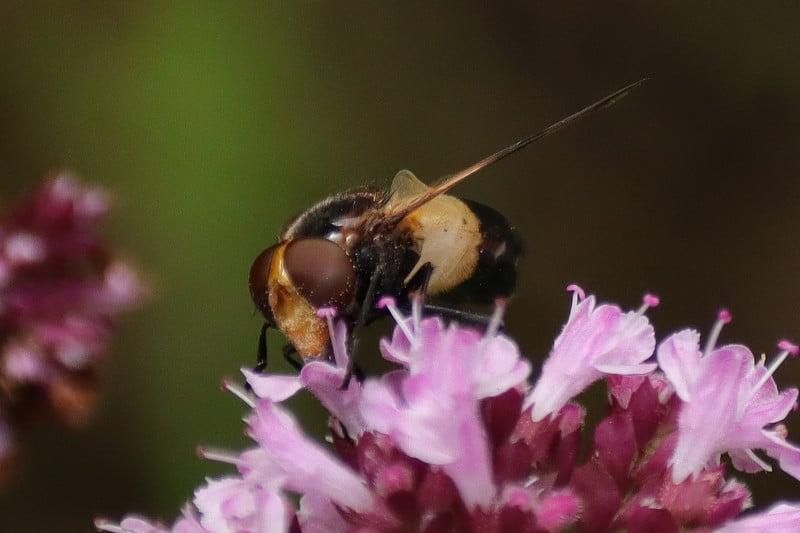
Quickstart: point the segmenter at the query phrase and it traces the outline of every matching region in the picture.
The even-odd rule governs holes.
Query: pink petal
[[[643,375],[652,373],[659,366],[655,363],[643,363],[641,364],[630,365],[622,364],[599,364],[595,365],[595,369],[601,373],[611,375],[620,375],[624,376],[631,375]]]
[[[347,390],[341,390],[345,377],[345,367],[335,367],[327,362],[313,361],[305,364],[300,373],[300,380],[309,391],[313,393],[333,416],[342,423],[352,436],[357,436],[367,429],[359,408],[361,399],[361,384],[355,379],[350,382]]]
[[[206,486],[200,488],[195,492],[194,503],[201,516],[200,521],[203,527],[211,531],[223,531],[231,529],[242,522],[251,521],[256,510],[255,500],[252,491],[254,487],[250,484],[238,478],[223,478],[209,481]]]
[[[315,441],[301,432],[296,421],[283,409],[269,401],[261,399],[258,403],[253,413],[248,420],[254,439],[259,443],[266,458],[285,471],[287,488],[302,493],[323,495],[342,507],[358,510],[369,509],[373,504],[372,496],[361,478],[337,458]]]
[[[329,499],[321,497],[317,494],[304,494],[300,500],[299,508],[297,515],[301,528],[304,533],[343,533],[350,531],[350,527],[344,520],[334,505]]]
[[[725,442],[732,429],[738,401],[738,385],[744,377],[747,361],[737,351],[720,349],[703,358],[703,374],[690,393],[691,401],[682,405],[678,418],[679,436],[671,462],[673,466],[673,481],[679,483],[692,474],[699,473],[705,465],[725,450]]]
[[[800,528],[800,503],[786,504],[788,503],[782,503],[764,511],[757,512],[729,523],[717,530],[717,533],[761,533],[765,532],[774,533],[796,533]]]
[[[800,447],[792,445],[786,441],[784,437],[772,431],[765,431],[764,434],[771,444],[764,446],[768,455],[778,460],[780,466],[782,470],[796,479],[800,480]]]
[[[281,402],[291,397],[304,386],[298,376],[292,375],[262,374],[254,372],[247,368],[242,368],[241,370],[247,382],[257,396],[275,402]]]
[[[561,531],[577,519],[580,511],[580,504],[576,496],[568,492],[555,492],[542,499],[536,504],[535,513],[537,525],[549,532]]]
[[[475,348],[478,353],[471,356],[475,360],[473,376],[477,388],[476,393],[477,398],[485,398],[497,396],[516,386],[526,383],[531,370],[530,362],[522,358],[515,342],[505,336],[498,336],[485,339]]]
[[[102,519],[96,519],[94,525],[100,531],[106,531],[112,533],[212,533],[199,525],[198,521],[188,518],[181,518],[172,529],[166,528],[160,524],[154,524],[150,521],[137,516],[127,516],[118,524]]]
[[[291,519],[294,513],[290,503],[285,499],[283,495],[275,492],[264,491],[260,491],[257,496],[257,514],[255,518],[255,531],[258,533],[288,533],[290,529]]]

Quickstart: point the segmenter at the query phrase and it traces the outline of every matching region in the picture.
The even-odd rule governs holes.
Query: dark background
[[[153,281],[155,298],[116,337],[105,402],[91,428],[76,434],[42,426],[25,441],[27,461],[17,485],[0,497],[0,531],[91,531],[92,518],[135,511],[171,521],[202,479],[228,470],[194,456],[198,442],[237,450],[246,444],[240,419],[245,406],[218,389],[219,380],[253,361],[260,320],[253,315],[245,281],[251,260],[274,239],[284,220],[329,193],[368,182],[387,184],[398,169],[410,168],[426,182],[452,172],[628,83],[646,76],[653,79],[619,104],[480,173],[456,192],[499,208],[517,225],[528,245],[518,292],[507,314],[508,329],[531,359],[541,361],[566,316],[569,298],[563,287],[575,281],[602,298],[635,308],[646,290],[660,294],[663,305],[649,313],[660,337],[687,325],[707,333],[721,305],[731,309],[735,320],[722,333],[723,342],[742,342],[771,356],[780,337],[800,339],[800,229],[796,207],[800,198],[800,6],[787,2],[642,3],[518,2],[488,4],[453,2],[401,7],[368,2],[218,3],[5,1],[0,6],[0,192],[5,200],[54,169],[67,168],[116,192],[117,206],[109,231]],[[800,483],[778,473],[751,478],[758,505],[779,498],[800,499]],[[790,360],[777,377],[783,385],[800,384],[800,361]],[[800,442],[798,415],[793,415],[790,439]]]

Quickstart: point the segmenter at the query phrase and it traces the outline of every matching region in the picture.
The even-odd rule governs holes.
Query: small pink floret
[[[720,455],[729,454],[731,467],[748,473],[771,468],[752,451],[762,450],[786,472],[800,480],[800,449],[787,441],[787,427],[782,421],[791,408],[797,409],[797,389],[780,392],[771,375],[796,345],[783,338],[777,360],[768,366],[743,345],[715,346],[720,331],[732,316],[721,309],[704,351],[697,331],[685,328],[660,342],[654,363],[655,332],[644,311],[659,304],[658,296],[647,293],[639,310],[625,311],[613,304],[601,304],[572,284],[570,315],[531,391],[528,379],[531,368],[513,341],[498,331],[506,299],[498,299],[489,327],[482,331],[422,316],[418,306],[407,316],[392,297],[381,298],[377,306],[387,309],[397,323],[392,337],[381,341],[382,356],[399,367],[381,376],[355,380],[343,391],[342,380],[349,363],[345,351],[348,326],[325,307],[318,314],[327,318],[336,365],[324,360],[309,361],[298,375],[255,374],[244,368],[250,392],[224,379],[222,385],[254,408],[246,420],[256,445],[241,453],[197,447],[200,457],[236,466],[236,475],[210,481],[195,493],[193,507],[169,529],[133,516],[116,525],[99,519],[96,526],[110,533],[207,533],[213,531],[257,531],[261,533],[427,530],[534,531],[717,531],[725,533],[760,531],[797,531],[800,505],[785,504],[735,520],[751,501],[748,489],[728,476]],[[330,447],[307,435],[282,401],[301,389],[315,395],[331,416]],[[585,424],[586,411],[574,398],[596,380],[604,380],[609,392],[608,413],[594,428]],[[593,448],[579,454],[582,441]]]

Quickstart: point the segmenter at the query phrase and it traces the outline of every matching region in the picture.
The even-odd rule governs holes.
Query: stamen
[[[503,325],[503,318],[505,310],[506,309],[508,300],[505,298],[497,298],[495,301],[494,309],[489,321],[485,334],[484,338],[495,337]]]
[[[327,323],[329,335],[334,353],[334,357],[338,365],[340,360],[347,360],[342,358],[342,354],[338,353],[338,345],[335,341],[337,337],[336,336],[335,326],[333,320],[337,313],[336,307],[323,307],[317,310],[317,316],[321,318],[325,318]]]
[[[326,319],[328,328],[329,336],[334,355],[334,361],[337,367],[343,368],[348,365],[349,358],[347,351],[349,347],[346,338],[346,328],[344,328],[344,335],[345,339],[340,338],[340,333],[337,333],[334,319],[337,315],[337,309],[333,307],[322,307],[317,312],[317,316]]]
[[[569,284],[566,288],[567,292],[572,292],[572,301],[569,313],[568,319],[571,320],[576,308],[580,301],[585,300],[585,293],[581,287],[576,284]]]
[[[790,355],[795,356],[800,352],[800,347],[787,339],[781,339],[778,344],[779,349],[788,351]]]
[[[572,292],[574,297],[577,296],[578,299],[581,300],[585,299],[585,293],[583,289],[579,285],[575,284],[569,284],[566,288],[566,292]]]
[[[396,302],[394,298],[390,296],[384,296],[379,299],[376,306],[380,309],[394,307],[396,307]]]
[[[222,379],[221,387],[222,389],[232,393],[240,399],[252,409],[256,406],[256,401],[247,391],[236,383],[232,382],[230,378],[226,377]]]
[[[660,304],[660,299],[656,294],[646,293],[643,297],[643,302],[639,309],[637,310],[637,314],[641,315],[645,313],[647,309],[656,307]]]
[[[203,446],[197,446],[196,451],[197,455],[201,458],[233,465],[237,465],[240,458],[238,454],[220,449],[210,449]]]
[[[703,355],[710,353],[715,347],[723,326],[731,321],[732,319],[730,312],[726,309],[721,309],[718,313],[717,320],[714,324],[710,333],[703,351]]]
[[[411,295],[412,311],[412,321],[415,331],[418,331],[420,329],[420,325],[422,318],[422,312],[424,305],[424,297],[420,292],[415,292]]]
[[[319,318],[328,318],[333,319],[337,314],[337,309],[334,307],[321,307],[316,313]]]
[[[378,302],[377,307],[381,309],[386,308],[390,313],[398,326],[405,335],[409,342],[413,342],[415,338],[414,334],[407,325],[405,317],[401,314],[399,309],[397,308],[395,299],[389,296],[383,296]]]
[[[774,373],[790,354],[795,356],[798,352],[798,346],[783,338],[778,344],[778,346],[781,350],[771,364],[767,367],[766,372],[754,386],[752,390],[753,394],[754,394],[772,377]]]
[[[336,310],[331,307],[324,307],[317,312],[317,317],[324,318],[328,325],[328,335],[330,335],[331,339],[336,339],[336,332],[333,326],[333,319],[336,315]],[[330,343],[335,345],[335,343]]]

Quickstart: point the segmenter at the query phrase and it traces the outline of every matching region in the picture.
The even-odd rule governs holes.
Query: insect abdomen
[[[502,214],[492,208],[477,202],[461,199],[477,217],[480,223],[481,242],[478,246],[478,260],[472,275],[464,281],[441,295],[444,299],[455,302],[469,302],[479,304],[491,304],[496,298],[510,296],[516,284],[517,262],[523,251],[522,239]]]

